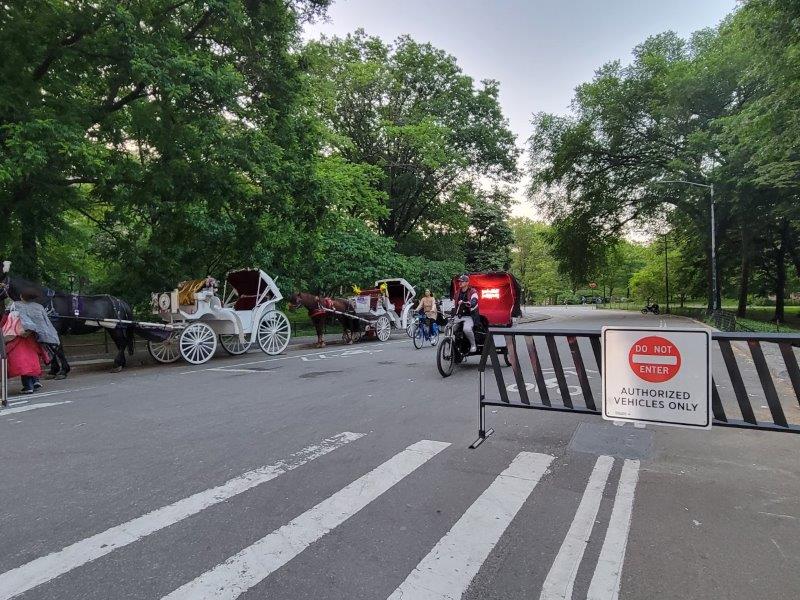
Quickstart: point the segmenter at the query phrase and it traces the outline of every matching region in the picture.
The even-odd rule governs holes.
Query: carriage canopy
[[[414,298],[416,293],[413,286],[403,278],[391,278],[379,280],[375,282],[375,288],[380,288],[381,284],[386,284],[389,300],[393,304],[398,315],[402,314],[403,307]]]
[[[506,272],[490,272],[486,273],[468,273],[470,286],[475,288],[478,292],[479,298],[479,313],[486,318],[490,326],[512,326],[512,318],[521,316],[520,300],[521,296],[521,287],[514,276]],[[451,283],[452,296],[455,300],[458,293],[458,277],[454,277]]]
[[[236,310],[251,310],[260,305],[267,302],[279,302],[282,298],[280,291],[272,278],[260,269],[242,269],[229,272],[226,277],[224,297],[226,306],[232,306]]]

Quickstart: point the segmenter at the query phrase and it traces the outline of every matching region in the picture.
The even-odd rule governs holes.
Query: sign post
[[[711,334],[706,329],[651,329],[620,327],[604,327],[602,331],[602,372],[602,417],[608,420],[642,422],[702,429],[709,429],[711,425]]]

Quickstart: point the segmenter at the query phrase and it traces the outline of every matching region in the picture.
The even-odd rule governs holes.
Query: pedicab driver
[[[469,276],[465,274],[459,277],[459,288],[458,293],[455,299],[456,308],[457,322],[463,323],[463,331],[467,338],[470,344],[470,352],[477,352],[475,336],[473,329],[475,322],[479,318],[478,295],[477,290],[469,285]]]

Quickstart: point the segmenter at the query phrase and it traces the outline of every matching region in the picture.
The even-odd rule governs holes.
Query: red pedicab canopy
[[[479,298],[479,314],[487,319],[489,326],[511,326],[513,317],[521,316],[520,300],[521,294],[521,287],[514,276],[506,272],[490,272],[486,273],[469,273],[469,285],[477,290]],[[456,299],[459,289],[458,276],[453,278],[451,285],[452,298]]]

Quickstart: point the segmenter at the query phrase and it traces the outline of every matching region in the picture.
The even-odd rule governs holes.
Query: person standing
[[[23,394],[30,394],[42,386],[39,380],[42,374],[41,362],[49,363],[50,359],[42,344],[59,344],[59,338],[43,306],[35,302],[37,295],[36,290],[22,290],[21,300],[13,303],[1,329],[5,338],[8,361],[8,377],[21,377]]]

